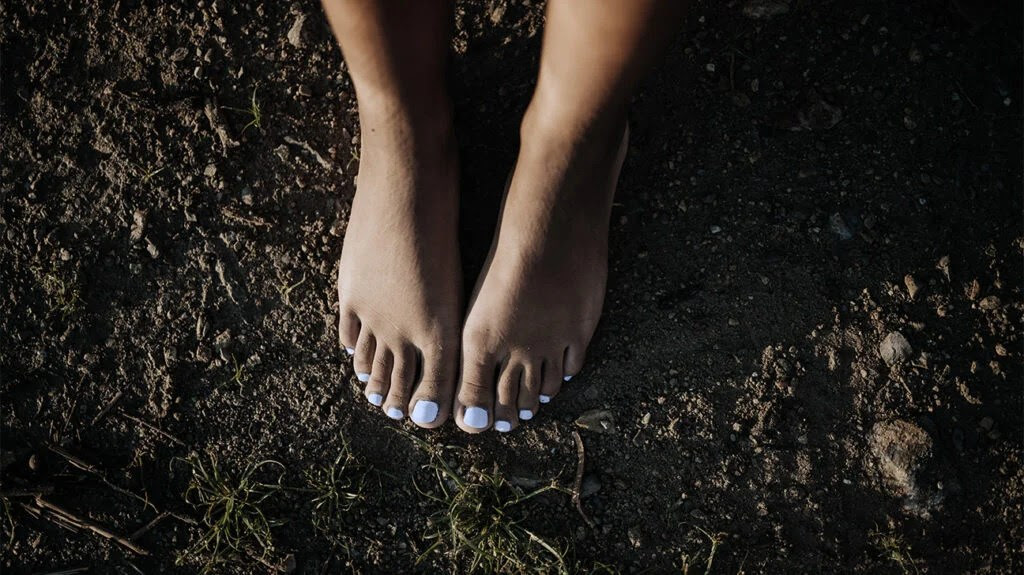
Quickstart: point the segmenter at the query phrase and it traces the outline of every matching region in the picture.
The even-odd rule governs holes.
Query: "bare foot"
[[[585,352],[600,317],[605,292],[609,220],[613,196],[626,149],[625,119],[607,119],[580,125],[531,108],[523,122],[521,147],[489,258],[469,306],[462,337],[462,371],[454,405],[458,427],[473,434],[491,427],[505,433],[536,414],[540,404],[550,401],[567,381],[582,368]]]
[[[353,357],[358,379],[366,384],[364,392],[367,400],[395,420],[409,415],[416,424],[429,428],[440,427],[450,413],[458,359],[461,277],[457,239],[458,202],[456,153],[450,118],[442,114],[419,117],[397,106],[360,104],[362,140],[357,189],[343,247],[338,277],[340,313],[339,328],[340,342]]]

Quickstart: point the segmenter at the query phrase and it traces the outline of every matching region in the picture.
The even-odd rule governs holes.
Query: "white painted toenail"
[[[570,381],[573,377],[573,375],[566,375],[563,377],[563,381],[567,382]]]
[[[412,421],[419,424],[426,424],[435,421],[439,410],[438,404],[432,401],[426,400],[417,401],[411,414]]]
[[[346,353],[350,356],[354,355],[355,352],[354,348],[352,348],[346,347],[345,349]]]
[[[533,415],[532,411],[525,409],[521,409],[519,412],[519,419],[526,421],[532,419]]]
[[[545,395],[541,394],[538,398],[541,404],[542,403],[546,403],[550,402],[551,398],[550,396]]]
[[[370,378],[370,374],[368,373],[357,373],[357,379],[361,382],[368,382]]]
[[[404,415],[402,411],[395,407],[389,407],[386,411],[387,416],[395,420],[402,419]]]
[[[495,429],[500,432],[508,432],[511,430],[511,426],[510,422],[499,420],[495,422]]]
[[[376,406],[381,406],[383,402],[383,396],[378,393],[371,393],[367,395],[367,400],[372,404]]]
[[[478,407],[467,407],[464,413],[463,419],[466,425],[478,429],[482,429],[487,427],[489,418],[487,411],[485,409]]]

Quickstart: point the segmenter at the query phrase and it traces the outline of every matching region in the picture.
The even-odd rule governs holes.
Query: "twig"
[[[576,473],[572,497],[573,502],[581,516],[590,528],[594,528],[594,523],[583,510],[581,498],[581,492],[585,463],[585,451],[583,442],[579,433],[574,430],[573,434],[577,449],[578,460]]]
[[[62,519],[73,526],[90,531],[97,535],[112,541],[140,555],[149,556],[148,552],[122,536],[116,534],[87,518],[80,517],[69,511],[57,505],[47,501],[38,496],[34,500],[37,506],[53,515]]]
[[[84,573],[88,572],[90,568],[87,566],[82,567],[78,567],[60,570],[60,571],[49,572],[41,575],[74,575],[80,573]]]
[[[240,221],[249,225],[256,227],[269,227],[271,224],[262,219],[255,216],[248,217],[240,215],[228,207],[223,207],[221,210],[222,214],[229,219]]]
[[[154,527],[158,523],[170,515],[170,512],[162,512],[153,519],[138,529],[129,536],[129,540],[136,541],[143,535]]]
[[[90,423],[90,427],[95,426],[99,421],[103,419],[114,406],[123,396],[123,391],[119,391],[114,396],[100,411],[93,419]]]
[[[155,506],[145,497],[141,496],[110,481],[102,470],[93,465],[70,453],[57,445],[49,444],[45,444],[47,449],[68,461],[71,465],[96,477],[106,486],[115,491],[141,502],[144,506],[151,507],[156,510]]]
[[[156,432],[180,446],[187,447],[186,443],[167,432],[154,425],[147,422],[136,416],[130,414],[119,408],[118,414]]]

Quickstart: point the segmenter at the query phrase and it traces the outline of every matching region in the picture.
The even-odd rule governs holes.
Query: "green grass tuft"
[[[320,466],[306,471],[305,475],[307,487],[305,491],[313,494],[311,520],[315,529],[322,534],[334,537],[340,534],[346,526],[344,521],[346,513],[363,499],[363,473],[349,449],[348,444],[344,443],[340,453],[331,464]]]
[[[526,493],[508,482],[496,471],[473,470],[464,478],[445,462],[440,450],[428,447],[431,457],[427,467],[433,471],[437,479],[438,489],[434,494],[419,490],[422,494],[440,505],[441,509],[429,518],[425,539],[433,543],[416,561],[421,562],[433,553],[440,553],[450,561],[453,569],[461,573],[569,573],[564,553],[553,544],[522,526],[525,515],[522,504],[533,497],[558,487],[551,485]],[[423,446],[427,445],[420,440],[416,439]]]
[[[203,513],[202,523],[206,532],[178,560],[196,558],[204,562],[201,573],[212,573],[224,562],[248,556],[266,565],[274,550],[271,528],[279,524],[266,518],[260,505],[283,488],[280,481],[284,466],[275,461],[267,460],[247,465],[237,477],[230,477],[222,470],[216,457],[211,454],[207,462],[198,457],[190,457],[187,461],[191,468],[192,477],[184,498]],[[275,483],[263,483],[255,477],[267,467],[282,468]]]
[[[879,551],[882,557],[896,564],[904,575],[920,573],[915,560],[912,556],[910,546],[906,543],[901,535],[895,532],[882,532],[878,530],[874,530],[869,533],[869,538],[874,545]]]

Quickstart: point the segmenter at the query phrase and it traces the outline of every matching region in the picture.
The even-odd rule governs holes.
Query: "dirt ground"
[[[350,366],[337,348],[335,274],[351,203],[359,134],[351,83],[317,3],[103,1],[60,3],[24,0],[2,6],[0,341],[4,573],[339,573],[467,572],[471,564],[446,540],[431,550],[454,479],[435,476],[442,461],[463,478],[501,477],[508,498],[544,485],[558,487],[508,507],[508,517],[564,556],[560,566],[536,562],[536,571],[655,573],[870,573],[1019,573],[1024,571],[1022,357],[1021,16],[1019,2],[986,11],[969,2],[703,2],[695,5],[659,68],[642,87],[631,112],[633,136],[613,217],[608,302],[582,374],[534,420],[512,434],[466,437],[451,425],[434,434],[388,420],[362,400]],[[483,262],[539,56],[544,7],[538,1],[458,3],[451,66],[463,167],[463,246],[468,283]],[[211,494],[227,492],[244,515],[236,551],[215,548],[206,522]],[[333,480],[316,482],[347,446]]]

